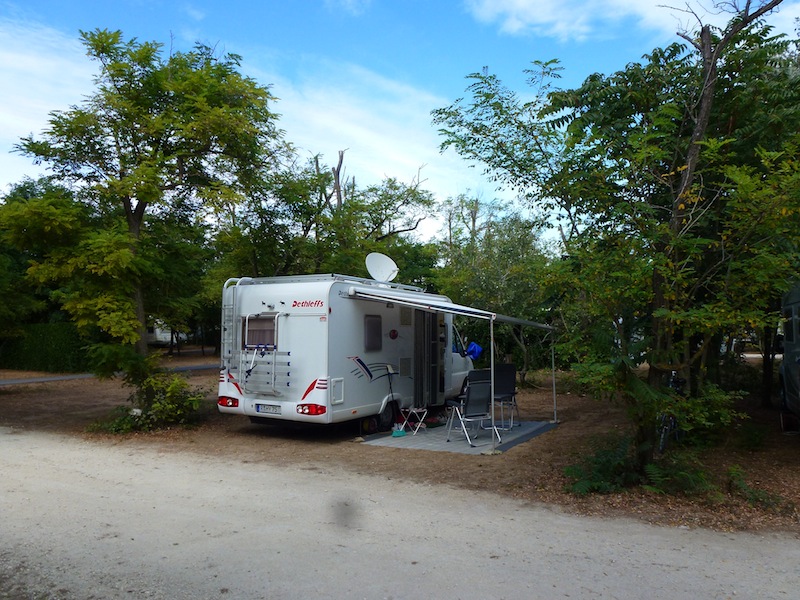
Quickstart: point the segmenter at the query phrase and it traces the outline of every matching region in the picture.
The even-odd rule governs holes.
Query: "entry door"
[[[414,331],[414,405],[420,407],[438,404],[438,395],[441,365],[438,319],[437,314],[415,309]]]

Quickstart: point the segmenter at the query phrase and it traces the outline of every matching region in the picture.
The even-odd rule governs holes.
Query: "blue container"
[[[477,360],[480,356],[482,352],[482,348],[478,344],[474,342],[470,342],[467,347],[466,354],[473,360]]]

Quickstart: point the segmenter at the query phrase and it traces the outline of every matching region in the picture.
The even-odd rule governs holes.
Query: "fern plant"
[[[564,467],[564,474],[573,481],[567,486],[568,491],[578,495],[586,495],[590,493],[611,493],[641,483],[641,477],[636,469],[633,438],[627,436],[614,435],[594,441],[594,452],[582,459],[579,463]]]
[[[743,468],[738,465],[734,465],[728,469],[728,487],[730,492],[743,498],[752,506],[759,506],[768,510],[779,510],[785,507],[791,509],[795,508],[793,503],[786,501],[782,496],[765,490],[752,487],[746,480],[746,474]]]
[[[713,494],[717,492],[717,488],[711,481],[703,466],[695,454],[691,452],[686,451],[682,452],[675,452],[660,460],[652,462],[645,466],[646,482],[642,485],[645,490],[660,494],[681,494],[694,495]]]

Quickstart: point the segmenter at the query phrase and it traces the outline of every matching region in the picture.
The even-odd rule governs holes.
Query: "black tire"
[[[667,446],[669,433],[666,427],[662,426],[659,430],[658,435],[658,453],[663,454]]]
[[[377,427],[379,431],[389,431],[396,421],[396,402],[389,402],[386,407],[377,417]]]
[[[677,431],[677,424],[673,417],[662,416],[658,431],[658,450],[659,454],[663,454],[666,450],[669,443],[670,436]]]

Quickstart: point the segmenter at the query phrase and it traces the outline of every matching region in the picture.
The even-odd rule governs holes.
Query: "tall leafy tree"
[[[444,264],[437,270],[436,279],[440,291],[460,303],[481,307],[497,312],[539,322],[546,321],[546,309],[549,293],[549,265],[552,259],[540,238],[542,227],[540,222],[505,204],[484,202],[477,198],[462,195],[445,202],[441,210],[445,220],[444,238],[440,244],[440,261]],[[542,361],[550,358],[543,350],[541,333],[522,327],[502,324],[497,326],[494,351],[501,362],[508,355],[514,355],[523,378],[527,371],[543,366]],[[472,322],[462,325],[463,332],[471,339],[485,339],[486,333],[485,324]]]
[[[46,177],[39,180],[28,179],[13,186],[0,203],[0,294],[8,300],[0,305],[0,338],[14,337],[20,333],[20,324],[50,320],[58,311],[58,307],[51,299],[55,287],[31,285],[27,277],[28,268],[45,257],[50,249],[49,244],[73,244],[90,224],[90,212],[84,207],[76,205],[69,190],[55,184]]]
[[[140,240],[140,253],[153,267],[143,295],[148,315],[154,321],[147,324],[153,326],[156,319],[173,333],[189,334],[202,325],[204,329],[217,329],[219,320],[218,314],[211,323],[200,319],[203,280],[212,255],[211,241],[207,239],[206,228],[190,210],[183,210],[178,205],[167,212],[160,212],[148,220]]]
[[[433,196],[416,181],[407,184],[390,177],[375,185],[360,187],[352,180],[342,176],[343,154],[337,166],[329,169],[324,167],[319,155],[304,163],[297,160],[270,174],[262,188],[241,201],[229,204],[219,214],[218,247],[226,249],[214,271],[231,275],[265,276],[304,273],[333,272],[366,275],[363,258],[371,251],[381,251],[396,255],[392,249],[407,248],[410,234],[415,231],[433,206]]]
[[[63,304],[78,319],[89,319],[94,312],[96,325],[124,344],[133,343],[140,354],[146,353],[145,331],[147,316],[144,290],[156,266],[141,255],[141,238],[153,211],[187,210],[195,211],[233,197],[242,197],[258,186],[265,172],[271,169],[281,148],[282,133],[276,128],[276,116],[269,107],[273,99],[268,89],[240,73],[240,57],[231,54],[217,55],[213,48],[199,44],[189,52],[171,52],[166,58],[159,43],[124,40],[120,31],[97,30],[80,34],[88,56],[99,64],[95,90],[77,107],[51,113],[48,128],[39,135],[23,138],[16,150],[51,168],[58,180],[75,185],[79,199],[101,215],[104,231],[87,247],[81,248],[86,260],[49,256],[50,276],[65,275],[80,270],[103,270],[102,265],[126,265],[109,283],[120,293],[108,295],[102,305],[76,288]]]
[[[562,263],[563,299],[576,308],[561,312],[565,327],[573,331],[572,353],[582,361],[597,386],[610,392],[621,390],[637,429],[640,465],[649,460],[655,415],[675,399],[659,391],[665,372],[675,370],[691,376],[693,395],[704,395],[719,331],[775,324],[769,300],[779,295],[797,271],[796,256],[798,245],[797,132],[800,121],[800,83],[789,40],[774,36],[760,19],[781,2],[731,4],[738,12],[723,30],[702,25],[695,35],[684,35],[690,46],[672,44],[609,76],[592,75],[577,89],[538,94],[533,101],[522,104],[492,76],[474,74],[471,104],[462,100],[433,114],[449,145],[486,164],[489,171],[527,194],[532,201],[553,209],[562,224],[562,238],[568,259]],[[684,426],[711,424],[706,403],[680,402]],[[636,367],[646,362],[649,386],[640,381]],[[541,63],[539,74],[552,75],[553,63]],[[731,413],[721,409],[717,417],[727,419]]]

